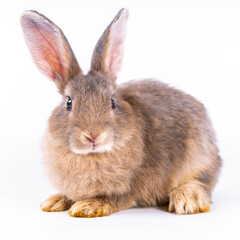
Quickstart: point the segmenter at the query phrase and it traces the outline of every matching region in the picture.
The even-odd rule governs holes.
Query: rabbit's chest
[[[53,183],[62,193],[66,195],[70,198],[75,201],[79,200],[93,197],[99,195],[104,195],[121,194],[129,190],[130,186],[130,180],[132,175],[132,171],[128,167],[124,166],[124,164],[121,160],[117,161],[108,156],[108,157],[103,156],[97,157],[81,156],[77,156],[69,153],[62,156],[55,156],[54,159],[52,157],[47,159],[47,170],[51,179]]]

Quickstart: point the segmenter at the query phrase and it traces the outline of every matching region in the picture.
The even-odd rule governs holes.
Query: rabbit
[[[193,97],[158,80],[152,79],[134,80],[117,85],[116,80],[121,67],[128,15],[128,9],[121,9],[102,34],[94,49],[89,72],[84,75],[68,42],[61,29],[45,16],[33,10],[24,12],[21,18],[21,23],[25,39],[34,61],[40,71],[53,81],[62,97],[61,103],[55,108],[50,117],[42,145],[44,166],[51,182],[60,192],[50,197],[40,206],[43,211],[52,212],[67,211],[71,217],[95,217],[106,216],[124,209],[135,207],[145,207],[167,205],[168,211],[178,214],[192,214],[210,211],[211,194],[219,175],[222,163],[216,143],[215,133],[205,107]]]

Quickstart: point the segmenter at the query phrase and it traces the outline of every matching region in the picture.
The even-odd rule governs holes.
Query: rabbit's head
[[[128,13],[127,9],[122,9],[116,16],[106,29],[97,43],[93,53],[90,70],[88,74],[84,75],[66,38],[60,28],[44,16],[34,11],[28,11],[23,14],[21,22],[26,41],[32,55],[34,61],[39,69],[52,80],[54,81],[62,97],[62,101],[53,112],[49,124],[49,130],[56,144],[64,145],[72,151],[78,154],[98,153],[108,151],[114,147],[117,136],[120,137],[117,133],[122,129],[116,122],[119,117],[118,123],[128,121],[122,116],[124,114],[119,106],[121,99],[115,99],[114,92],[116,78],[121,66]]]

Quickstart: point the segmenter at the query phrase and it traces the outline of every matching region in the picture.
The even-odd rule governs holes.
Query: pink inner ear
[[[115,23],[111,26],[110,33],[108,37],[108,48],[105,60],[106,71],[110,73],[110,75],[114,78],[116,78],[119,71],[120,70],[123,57],[123,53],[125,40],[126,30],[127,17],[127,13],[123,13]]]
[[[53,35],[49,34],[49,32],[42,29],[36,24],[35,27],[39,34],[40,38],[42,38],[42,41],[40,42],[42,53],[42,58],[52,67],[52,71],[53,69],[61,76],[63,75],[63,67],[59,56],[57,52],[57,49],[53,46],[57,46],[57,44],[56,40]],[[54,78],[55,73],[54,75],[53,71],[52,72],[50,77],[53,78]]]
[[[108,67],[112,73],[113,75],[117,75],[117,74],[119,71],[121,67],[121,63],[120,59],[121,60],[119,56],[121,53],[121,51],[119,49],[120,46],[116,46],[114,43],[113,46],[111,48],[111,53],[109,57],[109,67]]]
[[[53,80],[57,77],[64,81],[65,81],[66,77],[66,73],[64,71],[64,67],[68,65],[67,61],[65,64],[64,60],[67,60],[64,54],[65,49],[63,43],[61,33],[57,31],[57,29],[49,23],[40,19],[34,18],[25,18],[24,21],[24,27],[25,37],[28,45],[32,54],[34,60],[38,67],[42,72]]]

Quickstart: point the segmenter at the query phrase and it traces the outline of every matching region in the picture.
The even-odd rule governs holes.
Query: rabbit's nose
[[[88,134],[83,134],[86,139],[90,142],[94,144],[95,144],[98,139],[98,135],[95,135],[91,133],[92,134],[86,135]]]

